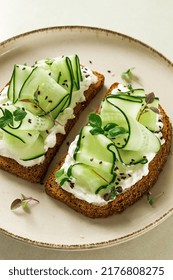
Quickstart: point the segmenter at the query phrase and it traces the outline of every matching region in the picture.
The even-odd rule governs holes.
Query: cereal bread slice
[[[59,163],[55,169],[50,175],[46,183],[45,188],[46,193],[52,197],[64,203],[76,211],[88,217],[93,218],[98,218],[107,217],[113,214],[120,213],[128,207],[133,204],[137,201],[153,187],[157,180],[167,160],[170,150],[172,139],[172,129],[170,121],[163,108],[159,104],[159,108],[162,119],[163,126],[162,131],[163,138],[165,139],[165,143],[161,145],[159,152],[155,156],[149,163],[149,170],[148,174],[141,179],[128,189],[125,191],[119,194],[112,200],[106,204],[102,205],[98,205],[93,203],[90,203],[84,200],[78,198],[73,194],[65,190],[59,185],[57,183],[55,177],[56,172],[60,169],[64,162],[64,159]],[[106,94],[109,95],[113,89],[117,87],[118,83],[114,83],[110,88]]]
[[[101,74],[93,70],[93,74],[98,78],[96,83],[91,84],[88,89],[84,92],[85,99],[86,100],[80,103],[77,103],[74,109],[74,118],[68,120],[65,126],[65,134],[57,133],[56,136],[56,144],[53,148],[49,148],[45,155],[45,157],[44,161],[40,164],[39,164],[29,167],[24,166],[19,164],[18,162],[11,158],[5,157],[0,155],[0,168],[17,176],[33,183],[42,183],[48,168],[55,155],[60,148],[67,135],[75,124],[80,114],[86,107],[89,103],[96,95],[100,91],[103,86],[104,82],[104,76]]]

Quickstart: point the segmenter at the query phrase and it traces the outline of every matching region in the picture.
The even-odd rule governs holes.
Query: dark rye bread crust
[[[53,159],[55,155],[61,146],[67,135],[76,122],[80,114],[86,107],[89,103],[101,89],[103,87],[104,81],[104,76],[101,74],[95,71],[92,72],[98,77],[98,80],[96,84],[91,84],[89,88],[89,89],[84,92],[85,97],[85,101],[81,103],[79,103],[75,106],[74,111],[75,118],[68,120],[68,121],[65,127],[66,134],[65,135],[58,133],[56,136],[56,144],[53,148],[49,148],[46,154],[45,153],[45,158],[44,162],[38,165],[35,165],[31,167],[25,167],[16,162],[14,159],[9,158],[1,156],[0,157],[0,168],[17,176],[33,183],[42,183],[46,173],[49,165]]]
[[[63,165],[64,160],[58,165],[54,171],[49,177],[46,183],[45,188],[47,194],[56,199],[61,201],[76,211],[81,213],[91,218],[96,218],[107,217],[111,215],[120,213],[140,199],[140,198],[150,190],[156,182],[160,173],[162,170],[169,154],[171,146],[172,138],[172,128],[168,117],[162,107],[159,104],[159,108],[162,116],[163,127],[162,131],[165,142],[161,147],[160,151],[156,155],[153,160],[149,164],[149,171],[148,175],[144,177],[130,188],[123,193],[118,195],[114,200],[105,205],[101,206],[95,205],[87,202],[83,200],[77,198],[72,194],[64,190],[55,182],[54,175],[59,168]],[[109,94],[117,85],[117,83],[112,85],[107,94]]]

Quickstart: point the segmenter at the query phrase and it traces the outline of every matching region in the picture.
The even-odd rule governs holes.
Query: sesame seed
[[[120,186],[116,188],[117,192],[122,193],[123,190],[121,186]]]
[[[120,169],[118,167],[117,165],[114,169],[115,171]]]
[[[74,183],[70,182],[70,186],[73,190],[74,186]]]

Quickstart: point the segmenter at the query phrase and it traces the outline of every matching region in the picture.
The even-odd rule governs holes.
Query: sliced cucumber
[[[142,88],[136,88],[138,89],[133,89],[130,91],[130,95],[132,96],[139,97],[145,97],[145,90]]]
[[[60,85],[71,94],[71,93],[73,89],[73,71],[71,63],[71,60],[67,57],[63,57],[60,59],[55,59],[51,66],[50,67],[51,71],[51,75],[57,82]]]
[[[16,107],[24,108],[26,111],[30,112],[36,116],[39,116],[43,115],[43,110],[37,105],[39,104],[34,104],[36,103],[32,100],[25,100],[21,101],[18,101],[15,103]]]
[[[73,177],[75,180],[75,184],[78,186],[82,186],[87,192],[92,193],[97,193],[99,189],[106,189],[107,186],[111,183],[114,178],[111,174],[104,172],[100,172],[100,169],[94,168],[83,163],[76,163],[70,167],[68,171],[68,175],[69,177]]]
[[[45,154],[44,144],[44,140],[41,136],[41,134],[34,143],[29,146],[25,149],[20,157],[21,160],[26,161],[32,160],[42,156]]]
[[[121,149],[137,151],[143,150],[146,152],[158,152],[160,148],[160,142],[158,138],[141,124],[136,120],[136,112],[134,118],[134,114],[130,110],[128,103],[128,107],[125,100],[123,105],[121,100],[120,102],[119,98],[112,98],[108,97],[102,104],[101,117],[103,120],[103,124],[106,125],[107,117],[109,112],[109,122],[113,122],[126,129],[128,131],[127,135],[120,135],[120,137],[116,137],[113,141],[117,148]],[[133,102],[128,102],[132,105],[132,109],[134,109]]]
[[[39,131],[33,130],[24,130],[14,129],[8,126],[4,127],[6,128],[1,128],[3,131],[17,139],[22,142],[26,144],[29,144],[35,142],[39,135]],[[5,139],[4,137],[4,141],[6,141]]]
[[[31,113],[27,111],[26,110],[27,114],[26,117],[23,119],[19,129],[22,130],[29,130],[44,131],[48,130],[53,127],[54,123],[53,119],[48,115],[40,117],[38,116],[36,116]]]
[[[17,63],[14,67],[13,73],[10,82],[7,95],[8,95],[8,97],[14,104],[18,99],[19,93],[24,82],[27,78],[31,72],[32,70],[32,68],[28,66],[22,65],[17,65]]]
[[[25,100],[30,100],[36,103],[35,105],[42,109],[42,113],[43,115],[48,113],[52,111],[58,106],[61,104],[62,106],[60,106],[60,110],[63,110],[63,105],[64,106],[63,102],[61,102],[66,95],[69,94],[65,89],[56,83],[54,79],[49,76],[46,71],[38,67],[34,69],[25,82],[20,92],[20,93],[19,97],[20,101]]]
[[[71,92],[73,88],[74,92],[75,91],[80,89],[80,81],[82,81],[82,76],[79,57],[76,55],[71,55],[69,56],[65,56],[59,57],[52,59],[48,59],[37,61],[35,65],[39,67],[41,67],[49,72],[51,76],[54,80],[68,91]]]
[[[140,111],[143,100],[143,98],[130,96],[124,94],[120,94],[118,95],[111,95],[107,97],[108,104],[109,103],[110,103],[121,109],[124,112],[130,114],[130,116],[136,119],[139,112]]]
[[[156,129],[156,124],[158,116],[156,113],[149,109],[148,109],[145,111],[146,112],[142,114],[139,119],[139,122],[146,127],[151,131],[154,132]],[[152,104],[147,104],[148,108],[153,107],[158,109],[158,107],[159,99],[157,98],[156,97]],[[143,102],[143,107],[146,103]],[[138,115],[139,117],[139,114]]]
[[[69,94],[65,95],[63,99],[61,101],[55,108],[56,109],[54,109],[50,112],[50,116],[55,119],[56,119],[61,112],[66,108],[67,108],[70,102],[70,98],[71,99]]]
[[[21,160],[31,160],[39,157],[45,154],[44,145],[43,137],[39,136],[34,140],[36,141],[31,141],[27,143],[25,143],[19,140],[19,138],[16,138],[11,135],[7,133],[4,133],[3,137],[5,145],[9,151]]]
[[[11,78],[9,84],[7,94],[8,99],[12,101],[13,103],[14,97],[14,79],[15,67],[14,67]]]
[[[120,149],[118,150],[119,156],[119,160],[123,165],[130,166],[140,164],[146,164],[148,161],[147,157],[145,156],[143,151],[136,151],[124,150]]]
[[[74,91],[77,90],[81,89],[80,88],[80,82],[83,80],[81,71],[80,62],[78,55],[73,55],[69,56],[69,57],[71,61],[73,71],[74,87]]]
[[[112,173],[113,171],[115,159],[115,154],[111,151],[109,149],[109,145],[111,145],[112,141],[110,140],[105,136],[101,134],[97,135],[93,135],[90,133],[91,127],[89,126],[85,126],[82,130],[78,141],[76,150],[75,151],[74,158],[77,162],[84,163],[88,165],[96,168],[100,170],[100,171],[104,171],[108,173]]]

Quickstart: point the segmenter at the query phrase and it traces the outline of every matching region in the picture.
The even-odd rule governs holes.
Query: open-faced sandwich
[[[79,57],[76,55],[64,56],[51,59],[45,59],[37,61],[33,66],[21,65],[15,65],[13,71],[10,81],[1,92],[0,97],[0,168],[32,182],[42,182],[49,165],[51,161],[60,147],[67,134],[75,123],[80,113],[99,91],[103,85],[104,81],[104,76],[98,72],[92,71],[88,68],[80,65]]]
[[[60,163],[49,177],[45,187],[47,194],[56,199],[61,201],[78,212],[92,218],[106,217],[121,212],[141,198],[155,183],[167,159],[170,149],[172,137],[171,126],[169,119],[162,107],[159,104],[159,100],[154,93],[145,94],[144,89],[135,89],[116,83],[111,86],[97,113],[90,114],[88,124],[81,129],[80,133],[71,144],[64,160]]]

